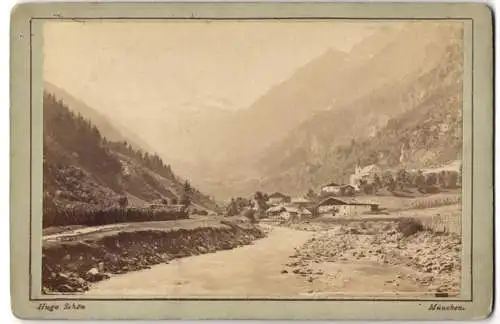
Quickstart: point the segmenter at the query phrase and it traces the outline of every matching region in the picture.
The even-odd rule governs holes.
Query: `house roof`
[[[445,171],[461,172],[460,171],[460,167],[462,163],[460,160],[455,160],[443,166],[435,168],[431,168],[422,170],[423,172],[423,174],[434,173]]]
[[[304,214],[309,215],[313,214],[310,211],[304,208],[300,208],[293,206],[276,206],[268,209],[267,208],[267,212],[280,212],[285,211],[290,212]]]
[[[270,195],[269,194],[269,198],[286,198],[287,196],[279,192],[275,192]]]
[[[308,203],[311,201],[303,197],[296,197],[291,200],[291,203]]]
[[[284,209],[282,210],[289,212],[293,212],[298,213],[300,212],[299,208],[292,206],[286,206],[282,208]]]
[[[334,182],[331,182],[331,183],[323,185],[323,187],[338,187],[343,186],[339,184]]]
[[[369,165],[359,170],[358,174],[368,174],[375,171],[379,169],[379,167],[375,164],[371,164],[373,165]]]
[[[266,212],[280,212],[283,208],[284,210],[284,206],[278,205],[280,206],[274,206],[267,209]]]
[[[328,197],[321,201],[317,206],[336,205],[378,205],[378,203],[372,202],[365,202],[361,201],[351,198],[344,198],[340,199],[335,197]]]
[[[309,210],[305,209],[303,209],[299,211],[301,212],[299,213],[307,215],[312,215],[312,214]]]

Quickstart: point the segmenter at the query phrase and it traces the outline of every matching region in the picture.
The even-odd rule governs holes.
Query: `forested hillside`
[[[133,147],[125,141],[110,142],[91,121],[69,109],[66,104],[47,91],[44,95],[44,207],[73,208],[79,206],[102,208],[121,205],[125,199],[129,205],[145,206],[149,203],[157,201],[168,204],[188,203],[198,209],[216,210],[217,206],[210,198],[191,186],[188,181],[177,177],[168,165],[156,154],[152,154]]]

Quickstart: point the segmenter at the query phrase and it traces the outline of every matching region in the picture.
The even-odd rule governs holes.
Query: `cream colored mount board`
[[[470,320],[488,317],[493,307],[493,77],[492,11],[480,4],[413,3],[22,3],[13,9],[11,19],[11,288],[13,314],[22,319],[357,319]]]

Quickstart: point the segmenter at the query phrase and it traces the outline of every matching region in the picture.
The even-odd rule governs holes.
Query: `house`
[[[304,208],[300,207],[292,206],[283,206],[281,210],[279,216],[281,218],[284,220],[289,221],[299,221],[302,219],[313,216],[312,215],[312,213],[308,210]]]
[[[353,216],[358,216],[378,209],[379,204],[371,202],[363,202],[350,198],[345,198],[341,199],[334,197],[328,197],[320,202],[316,207],[318,215],[323,216],[342,216],[346,217]]]
[[[324,193],[332,194],[336,195],[340,195],[341,191],[342,185],[332,182],[321,187],[321,192]]]
[[[305,207],[311,204],[311,201],[303,197],[298,197],[291,199],[291,200],[290,204],[295,206],[304,207]]]
[[[373,164],[362,168],[358,166],[356,166],[354,174],[351,175],[350,178],[349,184],[354,187],[354,188],[359,189],[362,182],[371,183],[373,183],[375,175],[380,175],[382,172],[381,168],[375,164]]]
[[[298,221],[305,218],[312,218],[312,212],[306,209],[306,208],[289,205],[280,205],[278,206],[273,206],[266,210],[266,214],[271,221],[287,222],[288,221]]]
[[[352,196],[355,194],[356,188],[352,185],[348,184],[344,184],[330,183],[331,184],[324,185],[321,189],[321,195],[324,196],[328,195],[337,196]]]
[[[341,188],[341,195],[344,196],[354,196],[356,189],[355,187],[349,184],[345,185],[344,184]]]
[[[313,213],[309,210],[305,208],[299,208],[299,220],[302,220],[311,219],[313,215]]]
[[[290,197],[281,193],[277,192],[273,193],[274,194],[269,195],[268,202],[269,205],[277,205],[285,203],[290,201]]]
[[[279,205],[277,206],[273,206],[267,209],[266,212],[267,216],[270,217],[274,217],[279,216],[280,213],[284,207],[285,206]]]

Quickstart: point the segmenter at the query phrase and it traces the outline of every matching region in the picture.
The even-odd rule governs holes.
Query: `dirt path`
[[[174,260],[168,264],[157,265],[150,269],[116,276],[92,286],[86,296],[133,296],[218,297],[296,297],[367,296],[385,296],[424,295],[426,289],[405,277],[412,271],[408,268],[361,260],[346,262],[319,262],[310,268],[320,276],[312,276],[306,273],[294,273],[293,268],[288,265],[296,259],[290,257],[313,236],[314,232],[302,231],[277,227],[270,232],[267,238],[256,241],[252,245],[240,247],[235,249]]]
[[[64,240],[75,239],[80,239],[85,236],[97,234],[101,234],[114,232],[118,232],[126,230],[137,230],[182,228],[189,229],[198,227],[220,225],[220,220],[230,220],[230,218],[218,217],[189,217],[191,218],[178,220],[162,221],[136,222],[111,224],[85,227],[80,227],[72,229],[66,229],[60,232],[54,234],[44,235],[43,238],[44,242]]]

